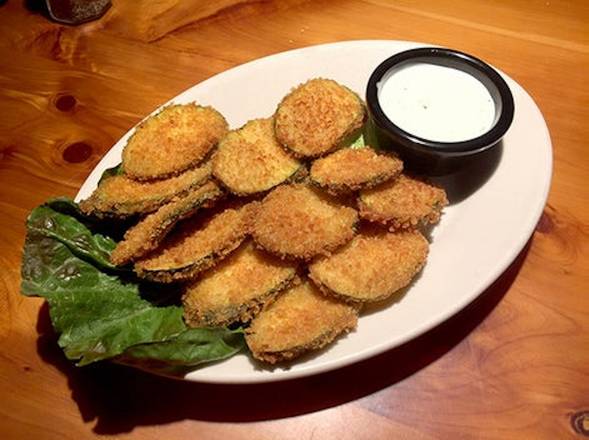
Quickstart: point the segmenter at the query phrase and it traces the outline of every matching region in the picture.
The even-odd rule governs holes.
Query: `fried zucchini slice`
[[[268,190],[292,177],[302,165],[299,161],[289,155],[275,139],[272,123],[272,119],[257,119],[248,122],[242,128],[230,132],[220,143],[213,159],[213,175],[231,192],[238,195],[249,195]]]
[[[356,328],[358,316],[357,308],[322,295],[312,283],[306,280],[302,284],[292,287],[284,292],[255,318],[246,332],[246,341],[249,348],[255,358],[271,364],[292,359],[308,351],[320,349],[333,341],[338,335]]]
[[[119,242],[111,254],[111,262],[116,265],[123,265],[144,255],[158,246],[161,241],[177,222],[192,215],[201,208],[208,206],[223,195],[223,191],[213,182],[209,182],[183,197],[163,206],[153,213],[147,216],[125,233],[123,240]]]
[[[189,222],[154,252],[146,258],[135,263],[135,271],[139,277],[145,278],[153,281],[168,282],[193,278],[200,273],[216,264],[239,246],[251,231],[253,218],[259,206],[259,202],[253,202],[236,209],[227,209],[213,217],[203,225],[201,221]]]
[[[307,157],[311,158],[323,155],[340,147],[344,141],[360,129],[363,125],[366,113],[363,102],[354,92],[332,80],[316,78],[298,86],[287,95],[280,103],[274,116],[274,122],[276,138],[283,145],[299,157]]]
[[[198,165],[211,151],[228,131],[228,124],[221,114],[211,107],[203,107],[193,103],[182,105],[170,105],[141,123],[129,139],[122,153],[122,166],[124,171],[131,179],[140,180],[159,179],[179,174],[187,169]]]
[[[311,181],[335,195],[372,187],[398,176],[404,167],[401,160],[395,157],[376,153],[370,146],[362,148],[345,148],[315,161],[312,165],[310,172]]]
[[[246,322],[258,314],[264,305],[272,301],[284,289],[292,282],[296,274],[296,265],[287,263],[255,248],[252,242],[248,241],[242,244],[238,249],[217,265],[204,273],[197,279],[188,285],[183,296],[184,314],[185,322],[192,327],[199,327],[227,325],[237,321]]]
[[[89,198],[80,202],[80,208],[82,212],[102,218],[107,217],[115,217],[122,218],[137,214],[146,214],[154,211],[174,198],[182,196],[204,184],[210,178],[212,169],[211,164],[207,163],[200,167],[188,170],[177,176],[166,179],[142,182],[134,180],[123,174],[113,175],[102,180]]]
[[[358,200],[361,218],[371,221],[389,225],[392,230],[409,229],[437,223],[441,216],[441,211],[448,203],[445,191],[441,188],[431,185],[412,177],[401,175],[396,179],[386,182],[376,187],[361,191]]]
[[[427,241],[419,231],[387,232],[382,231],[371,235],[358,234],[351,242],[328,257],[320,258],[309,266],[309,276],[321,289],[325,293],[345,301],[362,302],[371,302],[386,299],[401,288],[406,287],[426,263],[429,245]]]
[[[254,222],[253,235],[255,242],[268,251],[281,257],[308,259],[319,254],[327,254],[352,239],[355,233],[355,226],[358,220],[358,214],[354,209],[341,205],[339,201],[307,185],[301,184],[292,184],[278,187],[266,196],[262,202],[260,209]]]

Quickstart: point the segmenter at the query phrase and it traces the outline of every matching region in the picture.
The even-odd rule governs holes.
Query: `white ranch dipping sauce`
[[[495,121],[495,104],[488,90],[481,82],[471,75],[458,69],[427,63],[413,63],[387,72],[378,84],[378,101],[387,118],[404,131],[430,141],[449,142],[458,142],[473,139],[488,131]]]

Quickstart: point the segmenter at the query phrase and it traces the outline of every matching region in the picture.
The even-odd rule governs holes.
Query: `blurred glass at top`
[[[45,0],[46,6],[50,17],[54,20],[61,23],[73,25],[79,24],[100,18],[111,6],[111,0]]]

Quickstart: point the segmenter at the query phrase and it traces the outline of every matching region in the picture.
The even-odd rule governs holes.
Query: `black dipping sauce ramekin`
[[[465,53],[445,48],[426,47],[401,52],[383,61],[373,72],[368,82],[366,93],[366,100],[370,116],[370,122],[379,147],[395,151],[404,161],[407,169],[414,172],[430,175],[439,175],[448,174],[459,170],[498,144],[512,123],[514,112],[514,104],[513,97],[508,85],[494,69],[479,59]],[[378,83],[391,69],[414,63],[423,63],[434,64],[464,71],[479,80],[488,90],[494,102],[495,108],[495,116],[494,123],[488,131],[475,138],[458,142],[439,142],[425,139],[403,130],[390,121],[382,110],[378,97]]]

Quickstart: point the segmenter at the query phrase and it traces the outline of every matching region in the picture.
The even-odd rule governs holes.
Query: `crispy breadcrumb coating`
[[[361,191],[358,200],[361,217],[371,221],[389,225],[392,230],[409,229],[437,223],[440,218],[442,209],[448,204],[447,196],[443,189],[426,183],[415,178],[401,175],[396,179],[386,182],[376,187]]]
[[[223,261],[214,267],[203,273],[201,277],[187,285],[183,298],[184,316],[187,326],[198,327],[228,325],[236,321],[247,322],[259,313],[263,306],[275,299],[277,295],[291,283],[296,275],[296,265],[281,260],[255,248],[254,244],[250,241],[243,244]]]
[[[307,280],[300,284],[287,290],[257,316],[252,322],[246,333],[246,341],[253,355],[257,359],[271,364],[292,359],[308,351],[319,349],[330,343],[339,335],[355,328],[357,324],[357,308],[322,295],[313,284]]]
[[[208,206],[224,194],[215,182],[209,182],[194,191],[163,206],[153,213],[147,216],[126,232],[123,240],[119,242],[111,254],[112,264],[123,265],[144,255],[156,248],[165,236],[177,222],[192,215],[201,208]]]
[[[407,286],[424,265],[427,257],[429,245],[427,241],[419,231],[395,232],[381,232],[369,235],[359,234],[347,245],[328,257],[318,259],[309,266],[310,278],[327,294],[346,301],[363,302],[379,301],[385,299],[400,289]]]
[[[239,246],[250,232],[253,220],[259,206],[259,202],[253,202],[236,209],[227,209],[216,215],[203,226],[201,221],[190,222],[170,237],[154,252],[144,259],[139,261],[135,264],[135,270],[138,276],[154,281],[169,282],[193,278],[200,273],[216,264]]]
[[[395,157],[376,153],[370,146],[362,148],[345,148],[315,161],[312,165],[310,172],[311,181],[334,195],[372,187],[398,176],[404,167],[401,160]]]
[[[185,323],[191,327],[215,327],[241,323],[247,326],[245,340],[254,358],[267,363],[289,361],[309,351],[320,349],[357,326],[359,310],[364,304],[384,300],[410,285],[425,265],[430,245],[417,228],[438,222],[448,201],[444,190],[403,174],[403,163],[396,157],[363,145],[360,134],[366,118],[366,106],[354,92],[332,80],[317,77],[295,87],[284,97],[271,118],[251,120],[239,129],[229,131],[227,121],[215,109],[194,104],[166,106],[138,126],[123,150],[121,167],[109,170],[90,197],[79,204],[82,211],[99,218],[125,219],[134,215],[144,215],[112,252],[111,261],[119,266],[133,261],[136,275],[146,280],[163,283],[176,282],[182,297]],[[227,200],[216,203],[228,190]]]
[[[266,196],[254,221],[253,236],[256,243],[268,251],[282,257],[287,257],[307,259],[319,254],[326,254],[352,239],[355,233],[355,226],[358,220],[357,212],[353,209],[340,204],[338,200],[331,197],[310,186],[302,184],[292,184],[278,187]]]
[[[364,104],[354,92],[332,80],[317,78],[300,85],[291,91],[280,103],[274,116],[275,130],[277,140],[299,157],[317,157],[337,149],[347,137],[362,127],[366,114]]]
[[[124,171],[131,179],[142,180],[156,179],[176,175],[199,164],[217,144],[228,131],[228,126],[223,116],[211,107],[205,107],[193,104],[171,105],[164,108],[158,113],[142,122],[129,139],[122,153],[122,166]]]
[[[237,195],[247,195],[265,191],[285,181],[294,175],[302,165],[299,161],[289,155],[276,140],[271,119],[256,119],[249,122],[239,129],[232,131],[222,139],[213,159],[213,174],[228,190]]]
[[[177,176],[161,180],[147,181],[142,182],[131,179],[124,174],[111,176],[103,180],[89,198],[80,202],[80,208],[82,212],[100,217],[125,217],[136,214],[144,214],[155,211],[161,206],[169,202],[175,197],[180,197],[204,184],[210,177],[212,168],[210,162],[198,168],[190,169]]]

